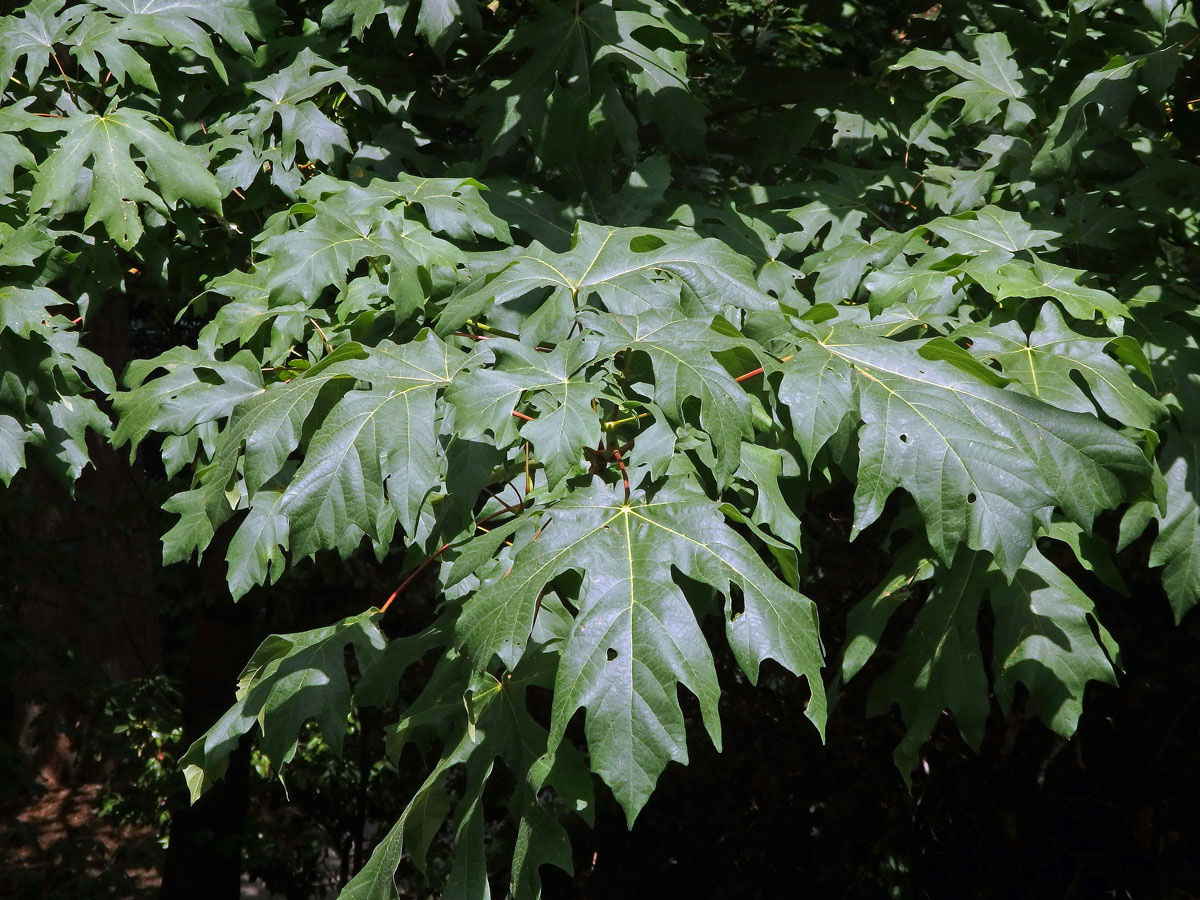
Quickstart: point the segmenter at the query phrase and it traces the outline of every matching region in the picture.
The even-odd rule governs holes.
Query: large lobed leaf
[[[708,586],[725,597],[726,632],[735,655],[750,679],[756,680],[760,663],[770,657],[807,680],[813,695],[806,714],[823,730],[826,703],[820,673],[822,658],[815,609],[811,601],[782,583],[720,515],[714,503],[685,482],[625,501],[619,489],[598,481],[551,508],[539,537],[516,554],[511,571],[480,589],[465,603],[456,630],[463,645],[481,667],[495,655],[511,669],[524,655],[542,597],[556,577],[574,569],[583,580],[575,603],[579,606],[562,650],[555,688],[550,747],[558,745],[571,718],[580,706],[588,709],[585,727],[594,770],[608,783],[632,823],[669,760],[687,762],[683,716],[676,697],[677,683],[696,694],[708,733],[719,746],[718,687],[711,653],[698,625],[695,609],[676,580],[675,572]]]
[[[810,464],[847,417],[860,422],[854,532],[860,532],[879,517],[888,498],[900,486],[916,500],[930,544],[944,561],[950,563],[959,544],[990,552],[1003,572],[1012,577],[1032,546],[1036,530],[1057,507],[1087,530],[1098,513],[1114,507],[1150,475],[1146,459],[1137,445],[1089,415],[1070,412],[970,377],[952,365],[916,352],[919,343],[873,338],[854,325],[835,320],[821,327],[815,340],[800,342],[786,368],[779,395],[789,406],[803,452]]]
[[[921,749],[945,709],[951,711],[965,740],[978,749],[990,709],[988,679],[979,640],[978,615],[985,596],[995,618],[992,661],[996,696],[1005,712],[1012,704],[1017,683],[1022,684],[1029,694],[1025,709],[1065,738],[1074,734],[1082,708],[1084,689],[1090,680],[1115,684],[1116,642],[1095,618],[1094,604],[1071,579],[1035,548],[1030,550],[1012,581],[983,555],[961,549],[947,568],[931,568],[927,559],[910,547],[892,575],[851,613],[848,647],[842,673],[851,678],[874,652],[887,621],[901,602],[930,578],[926,597],[893,665],[870,687],[869,708],[873,713],[885,712],[895,703],[899,708],[908,730],[895,752],[896,763],[907,781],[919,762]]]

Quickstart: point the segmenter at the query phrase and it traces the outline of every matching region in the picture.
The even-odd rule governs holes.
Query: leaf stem
[[[315,319],[311,317],[308,317],[311,323],[320,335],[325,349],[326,354],[332,352],[331,345],[325,333]]]
[[[52,56],[57,67],[65,82],[68,92],[76,106],[78,107],[79,101],[70,79],[67,75],[56,52],[52,52]]]
[[[507,503],[499,496],[499,492],[491,492],[489,489],[489,496],[497,501],[503,508],[503,510],[513,515],[517,515],[522,511],[523,505],[523,501],[521,501],[520,506],[522,508],[515,508]]]
[[[469,319],[465,322],[472,327],[491,332],[495,336],[508,338],[514,340],[520,340],[519,334],[495,328],[485,323]],[[459,332],[453,332],[457,336],[469,337],[479,340],[486,340],[490,337]],[[540,344],[534,348],[539,352],[551,352],[555,346],[553,343],[546,346]]]
[[[622,474],[625,500],[628,504],[630,497],[630,484],[627,470],[619,449],[613,449],[612,454]]]
[[[761,374],[765,371],[763,367],[760,367],[736,377],[734,380],[739,383]],[[794,354],[790,354],[780,358],[780,362],[786,362],[795,356]]]
[[[444,551],[450,546],[450,543],[445,543],[436,551],[419,564],[402,582],[392,593],[380,608],[380,614],[385,613],[391,604],[401,592],[402,592]]]
[[[530,443],[527,441],[524,448],[525,458],[525,495],[527,503],[529,496],[533,493],[534,487],[534,482],[531,474],[530,461]]]
[[[465,322],[472,327],[485,331],[491,332],[495,335],[512,339],[519,340],[519,335],[514,333],[495,328],[485,323],[470,319]]]
[[[602,428],[606,431],[610,431],[621,425],[636,421],[643,418],[650,417],[651,413],[647,412],[643,412],[635,415],[602,423]]]

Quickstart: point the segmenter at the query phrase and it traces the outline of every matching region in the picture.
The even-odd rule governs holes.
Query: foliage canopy
[[[393,709],[389,753],[414,743],[430,752],[430,775],[343,896],[387,899],[403,854],[419,865],[441,822],[451,819],[457,845],[445,896],[486,897],[496,881],[493,804],[502,792],[513,824],[504,871],[513,897],[538,896],[540,865],[571,866],[564,816],[592,817],[596,775],[634,821],[669,761],[687,762],[683,686],[718,747],[720,690],[710,642],[723,636],[750,681],[768,659],[807,681],[811,723],[823,730],[829,696],[866,666],[900,604],[918,597],[920,612],[871,692],[874,712],[898,708],[906,728],[895,759],[906,779],[944,709],[976,747],[993,704],[1021,702],[1065,738],[1075,731],[1088,681],[1114,681],[1120,652],[1063,559],[1122,589],[1115,555],[1142,539],[1178,621],[1200,596],[1200,515],[1194,447],[1198,438],[1197,199],[1194,11],[1190,2],[987,3],[900,7],[613,0],[272,2],[268,0],[37,0],[0,21],[0,475],[6,486],[34,459],[70,484],[88,464],[89,437],[159,459],[172,485],[166,564],[224,550],[234,600],[318,553],[400,555],[412,577],[431,573],[442,613],[392,636],[376,608],[322,629],[268,638],[245,668],[234,705],[182,760],[194,797],[221,776],[240,737],[258,724],[268,758],[285,767],[309,718],[337,748],[354,704]],[[822,575],[809,559],[812,499],[837,490],[852,493],[853,534],[892,561],[890,574],[849,613],[845,646],[822,646],[816,605],[802,591]],[[89,327],[119,293],[135,299],[136,324],[164,347],[116,376],[85,344]],[[986,657],[978,622],[985,603],[994,622]],[[460,769],[466,784],[452,809],[446,779]]]

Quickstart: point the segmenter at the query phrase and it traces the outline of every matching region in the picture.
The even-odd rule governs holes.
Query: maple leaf
[[[1032,545],[1035,527],[1056,506],[1086,529],[1100,511],[1118,504],[1131,486],[1148,475],[1144,456],[1135,444],[1091,416],[1069,412],[969,377],[950,364],[918,355],[913,344],[868,337],[853,324],[826,323],[821,341],[799,345],[793,360],[786,365],[781,391],[801,428],[797,433],[811,465],[815,454],[848,415],[861,419],[854,525],[856,534],[878,517],[888,496],[900,485],[912,495],[922,514],[930,543],[946,562],[954,558],[955,546],[964,541],[973,549],[991,551],[1003,572],[1013,574]]]
[[[686,486],[666,487],[651,497],[622,498],[620,490],[595,479],[590,490],[575,493],[548,511],[550,521],[539,537],[516,554],[511,573],[482,587],[465,604],[456,626],[460,641],[481,667],[495,654],[511,669],[522,658],[537,612],[539,597],[555,577],[571,569],[582,574],[575,618],[563,649],[555,686],[550,745],[557,746],[575,709],[587,707],[586,731],[593,767],[610,786],[632,823],[668,760],[687,761],[682,714],[675,696],[677,682],[697,695],[709,734],[719,746],[718,687],[710,650],[700,631],[694,610],[672,574],[675,570],[726,595],[726,631],[735,656],[753,682],[763,659],[772,658],[808,681],[812,696],[807,713],[820,730],[824,722],[824,694],[819,672],[822,662],[815,610],[810,601],[781,582],[719,515],[716,504]],[[734,609],[735,592],[741,596],[742,609]]]
[[[410,6],[418,6],[415,31],[429,42],[439,56],[444,56],[450,45],[457,39],[464,29],[473,31],[478,29],[480,21],[477,3],[471,0],[367,0],[335,0],[324,7],[321,23],[328,28],[351,20],[353,35],[360,37],[379,15],[385,15],[391,33],[397,36]]]
[[[135,45],[167,46],[192,52],[209,60],[222,80],[228,80],[225,67],[211,40],[209,30],[217,34],[245,57],[251,54],[250,36],[261,41],[264,37],[259,19],[268,15],[266,4],[247,0],[95,0],[96,10],[89,12],[71,36],[71,53],[94,80],[101,81],[101,62],[122,83],[127,75],[137,84],[152,91],[159,90],[151,68]]]
[[[101,358],[80,344],[79,334],[65,316],[50,311],[66,302],[60,295],[45,287],[0,286],[0,482],[7,486],[25,463],[25,447],[39,447],[52,472],[71,484],[89,462],[87,439],[89,430],[106,436],[112,426],[91,395],[91,385],[107,393],[116,389],[112,374]]]
[[[919,749],[929,737],[943,710],[952,711],[961,734],[971,747],[978,749],[990,707],[988,682],[978,636],[977,617],[985,596],[997,621],[992,660],[997,698],[1005,711],[1011,704],[1018,681],[1030,692],[1026,708],[1063,737],[1075,733],[1087,681],[1115,683],[1116,642],[1095,619],[1093,602],[1070,579],[1033,547],[1011,580],[982,554],[961,549],[945,572],[937,572],[914,545],[880,586],[854,609],[849,620],[850,640],[844,663],[845,678],[852,677],[873,653],[888,619],[917,582],[933,577],[928,595],[902,645],[897,661],[872,685],[867,706],[872,715],[898,704],[908,730],[895,752],[896,763],[907,782],[919,762]]]
[[[954,216],[940,217],[923,226],[946,240],[958,252],[972,252],[993,255],[988,259],[993,265],[1006,260],[1020,251],[1046,247],[1058,235],[1055,231],[1033,228],[1017,213],[990,205]]]
[[[580,221],[570,251],[558,255],[537,244],[518,252],[501,254],[490,271],[482,270],[450,299],[439,317],[438,332],[444,335],[462,326],[467,320],[544,288],[550,291],[535,313],[522,322],[521,336],[530,340],[564,340],[579,310],[593,295],[611,312],[634,315],[656,307],[678,305],[683,286],[705,308],[717,313],[726,303],[745,309],[774,309],[772,299],[759,290],[750,262],[718,241],[653,229],[604,227]]]
[[[237,702],[205,734],[196,740],[179,760],[194,801],[227,770],[229,757],[241,738],[257,722],[263,732],[262,752],[277,768],[289,762],[295,753],[300,726],[312,716],[318,720],[324,738],[339,755],[347,729],[346,720],[350,709],[351,691],[346,669],[345,648],[353,646],[360,668],[368,670],[387,642],[373,622],[374,610],[329,626],[291,635],[271,635],[260,645],[238,679]]]
[[[397,300],[423,291],[415,271],[420,267],[429,268],[437,263],[451,266],[458,253],[453,245],[433,235],[422,223],[405,219],[402,210],[389,210],[379,207],[356,213],[346,205],[352,198],[335,197],[307,208],[313,217],[298,227],[268,238],[259,245],[258,251],[269,259],[271,265],[264,267],[262,282],[274,302],[281,303],[299,299],[311,303],[326,287],[346,288],[347,273],[367,257],[386,259],[389,264],[389,293]]]
[[[498,438],[509,431],[517,402],[528,402],[538,413],[521,427],[521,434],[532,442],[536,458],[544,464],[551,489],[570,473],[580,471],[584,448],[595,448],[601,441],[600,417],[591,402],[602,394],[603,386],[588,377],[583,368],[596,360],[596,343],[578,338],[558,344],[552,352],[541,352],[512,340],[497,337],[480,345],[471,362],[471,370],[457,380],[447,391],[447,399],[456,409],[455,425],[461,438],[472,439],[489,430]]]
[[[561,142],[560,134],[574,127],[594,109],[604,108],[606,115],[589,129],[600,157],[606,156],[608,146],[618,142],[627,156],[636,156],[636,120],[620,95],[615,74],[619,68],[632,68],[641,106],[659,122],[676,122],[668,127],[694,138],[702,134],[701,108],[689,89],[684,67],[685,57],[670,46],[675,42],[694,45],[705,40],[695,21],[654,0],[635,4],[592,3],[573,11],[570,6],[537,2],[538,16],[519,26],[492,52],[516,55],[528,52],[528,57],[512,74],[496,79],[467,109],[482,111],[479,133],[490,156],[500,155],[519,138],[527,135],[550,159],[565,152],[564,159],[578,155]]]
[[[279,165],[289,170],[295,161],[298,145],[302,145],[309,160],[332,161],[336,148],[348,149],[349,145],[345,129],[326,114],[314,99],[334,86],[339,87],[356,105],[363,106],[368,96],[379,97],[378,91],[363,85],[350,76],[347,68],[335,66],[306,47],[298,53],[288,66],[259,81],[246,86],[261,98],[248,107],[224,119],[216,130],[234,140],[228,146],[242,147],[241,154],[261,155],[271,146],[270,130],[278,118],[279,126]]]
[[[84,228],[102,221],[109,236],[120,246],[127,249],[136,245],[144,230],[138,203],[144,202],[166,214],[181,198],[195,205],[220,213],[223,192],[196,150],[185,145],[154,124],[150,116],[129,107],[119,107],[103,115],[77,113],[67,117],[60,126],[67,131],[52,154],[39,166],[30,199],[30,209],[38,210],[67,203],[80,188],[87,199]],[[150,190],[145,172],[134,162],[134,147],[153,177],[158,193]]]
[[[1034,111],[1023,99],[1026,95],[1021,70],[1012,58],[1012,49],[1007,36],[1001,33],[980,33],[967,38],[980,61],[972,64],[955,51],[940,52],[920,49],[911,51],[895,63],[895,68],[916,68],[924,70],[946,69],[964,80],[938,95],[932,102],[924,119],[914,125],[911,133],[915,135],[923,131],[928,117],[941,103],[954,99],[963,102],[962,118],[965,123],[988,123],[1005,108],[1004,129],[1011,133],[1025,126],[1034,118]]]
[[[1136,342],[1120,337],[1087,338],[1069,329],[1055,304],[1048,303],[1042,306],[1035,329],[1027,337],[1016,323],[1008,322],[991,327],[966,326],[954,334],[972,340],[971,352],[978,357],[994,361],[1030,395],[1061,409],[1095,414],[1097,407],[1120,423],[1147,430],[1167,412],[1162,404],[1135,384],[1128,371],[1105,350],[1117,343],[1140,355]],[[1077,373],[1090,390],[1090,398],[1073,379]]]
[[[26,84],[33,88],[54,54],[54,46],[62,42],[77,21],[88,13],[88,7],[83,5],[67,5],[64,0],[34,0],[16,14],[0,19],[0,90],[4,90],[9,83],[20,61],[24,59],[23,72]]]
[[[738,467],[742,441],[754,436],[754,403],[717,358],[716,354],[737,349],[746,349],[763,363],[770,360],[753,341],[674,311],[656,309],[637,315],[589,315],[587,320],[594,330],[605,338],[601,346],[610,352],[622,349],[649,357],[655,378],[651,398],[676,426],[685,424],[688,407],[694,402],[699,406],[699,424],[710,441],[716,454],[715,474],[723,481]]]
[[[1077,319],[1092,320],[1098,311],[1108,322],[1119,323],[1129,316],[1129,309],[1108,292],[1078,284],[1082,271],[1059,266],[1039,259],[1031,263],[1019,260],[1014,260],[998,266],[985,255],[964,265],[963,270],[1001,302],[1012,297],[1031,298],[1051,297],[1059,301],[1070,315]]]
[[[312,554],[322,547],[334,545],[351,550],[358,542],[357,533],[382,537],[381,510],[386,496],[406,531],[412,533],[421,504],[438,482],[434,408],[437,392],[452,383],[465,355],[429,334],[425,340],[399,346],[386,341],[371,350],[364,360],[351,360],[327,370],[370,382],[370,390],[351,390],[340,398],[308,442],[303,461],[283,495],[280,510],[291,522],[292,551],[299,556]]]

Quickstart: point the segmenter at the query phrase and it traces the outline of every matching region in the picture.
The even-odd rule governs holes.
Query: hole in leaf
[[[899,436],[899,440],[903,443],[908,443],[908,435],[902,432]]]
[[[611,662],[616,659],[618,655],[616,650],[610,647],[607,651],[607,660]]]
[[[743,591],[735,585],[731,585],[729,593],[729,605],[731,616],[731,620],[737,618],[745,613],[745,600]]]
[[[204,384],[215,386],[225,385],[225,381],[219,374],[212,370],[204,367],[197,367],[194,371],[196,380]]]
[[[975,503],[977,499],[977,495],[973,492],[967,495],[967,503],[971,504]]]
[[[666,242],[656,235],[642,235],[632,238],[629,245],[630,250],[635,253],[642,253],[651,252],[665,246]]]

